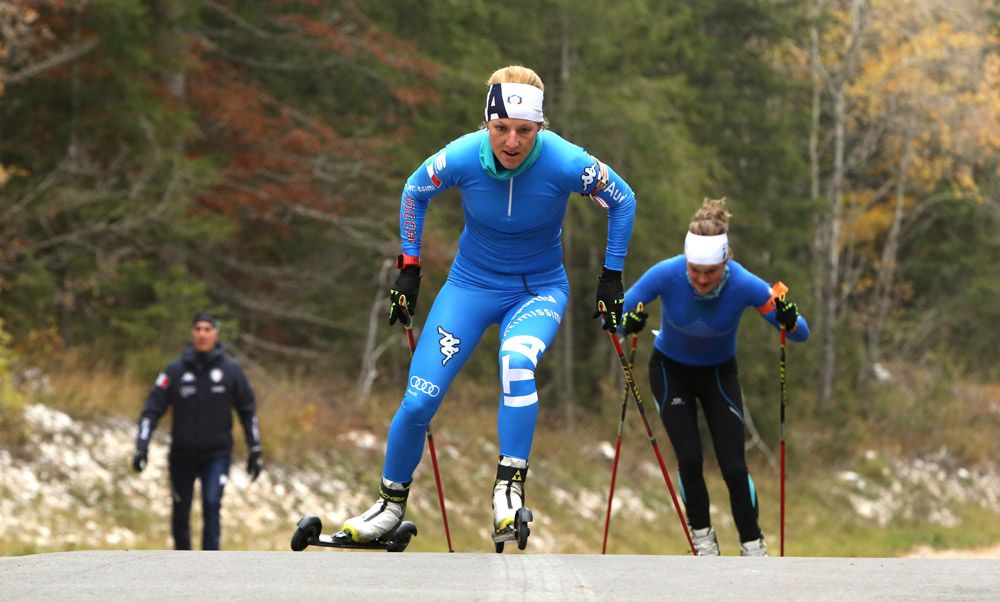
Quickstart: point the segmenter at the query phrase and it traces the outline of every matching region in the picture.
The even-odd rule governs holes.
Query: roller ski
[[[529,523],[534,519],[531,510],[523,506],[524,498],[524,483],[528,468],[527,461],[502,456],[499,462],[493,493],[493,501],[494,521],[493,538],[496,553],[503,553],[506,541],[516,541],[519,550],[525,550],[530,532]]]
[[[362,515],[349,519],[338,532],[331,535],[322,535],[322,522],[318,516],[307,516],[301,519],[291,540],[291,550],[300,551],[311,545],[348,549],[385,550],[389,552],[403,552],[412,538],[417,535],[417,528],[412,522],[403,520],[409,484],[394,483],[383,479],[380,489],[380,499]]]

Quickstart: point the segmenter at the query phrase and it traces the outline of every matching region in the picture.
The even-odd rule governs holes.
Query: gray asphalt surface
[[[1000,600],[1000,559],[739,558],[729,557],[550,555],[523,553],[488,554],[402,553],[310,549],[304,552],[84,551],[0,558],[0,601],[43,600],[321,600],[326,599],[409,600],[633,600],[644,599],[711,600]]]

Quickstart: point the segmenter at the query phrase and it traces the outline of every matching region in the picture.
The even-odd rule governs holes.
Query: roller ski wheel
[[[409,544],[411,539],[417,535],[417,528],[415,524],[409,521],[403,521],[396,527],[381,537],[369,542],[360,543],[353,540],[349,534],[342,531],[329,535],[322,534],[322,523],[318,516],[306,516],[299,520],[296,530],[291,539],[291,550],[296,551],[303,551],[308,545],[346,549],[385,550],[389,552],[403,552]]]
[[[503,553],[506,541],[516,541],[519,550],[525,550],[530,533],[530,529],[528,525],[533,519],[532,511],[525,507],[517,509],[513,524],[503,530],[494,532],[493,538],[496,553]]]

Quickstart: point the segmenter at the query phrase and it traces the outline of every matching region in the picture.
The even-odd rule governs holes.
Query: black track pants
[[[680,472],[680,484],[690,526],[697,529],[710,526],[709,497],[704,478],[702,446],[698,429],[696,400],[700,400],[723,477],[728,487],[732,512],[742,543],[762,537],[758,522],[757,497],[745,462],[745,432],[742,395],[735,358],[717,366],[695,367],[675,362],[655,349],[649,362],[651,387],[660,411],[660,415],[677,458]]]
[[[207,456],[191,457],[171,456],[169,462],[169,473],[171,482],[173,502],[172,507],[172,530],[176,550],[191,550],[190,518],[195,479],[200,479],[201,484],[203,519],[202,550],[220,550],[221,526],[220,513],[224,487],[227,482],[231,456],[228,452]]]

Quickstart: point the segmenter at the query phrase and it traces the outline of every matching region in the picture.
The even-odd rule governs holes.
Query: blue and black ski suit
[[[220,343],[208,353],[198,353],[189,342],[180,357],[171,362],[158,376],[148,396],[140,417],[136,446],[137,450],[146,451],[159,419],[172,406],[171,442],[168,461],[172,492],[172,532],[176,550],[191,550],[190,515],[195,479],[200,478],[203,516],[202,550],[219,550],[221,534],[220,513],[224,487],[227,482],[233,444],[232,429],[232,411],[237,411],[249,451],[261,450],[254,393],[238,363],[225,354]]]
[[[486,330],[493,323],[500,327],[498,436],[501,455],[528,460],[538,413],[538,398],[534,375],[538,362],[553,339],[567,305],[569,286],[562,260],[561,227],[571,193],[587,195],[607,210],[609,221],[604,266],[622,271],[633,224],[636,199],[629,185],[612,170],[584,150],[546,129],[539,132],[533,149],[518,168],[506,171],[495,162],[485,129],[459,137],[429,159],[408,178],[401,198],[400,227],[403,254],[420,256],[423,224],[430,199],[447,188],[459,189],[465,216],[465,225],[450,272],[429,313],[411,364],[404,398],[390,425],[383,476],[393,482],[408,483],[422,456],[426,430],[452,382]]]
[[[708,295],[699,296],[688,279],[686,258],[679,255],[660,262],[649,269],[626,292],[624,306],[626,311],[635,309],[638,303],[648,304],[657,298],[661,300],[660,330],[655,339],[649,366],[651,387],[679,465],[681,491],[691,529],[710,527],[709,498],[704,478],[702,449],[697,422],[696,398],[700,399],[722,474],[729,490],[731,507],[742,543],[762,538],[758,522],[759,507],[755,488],[745,462],[745,431],[743,401],[736,361],[736,334],[743,311],[752,306],[775,328],[779,328],[770,286],[734,260],[727,261],[721,285]],[[809,337],[809,328],[804,318],[799,315],[797,327],[787,334],[792,341],[803,342]]]

